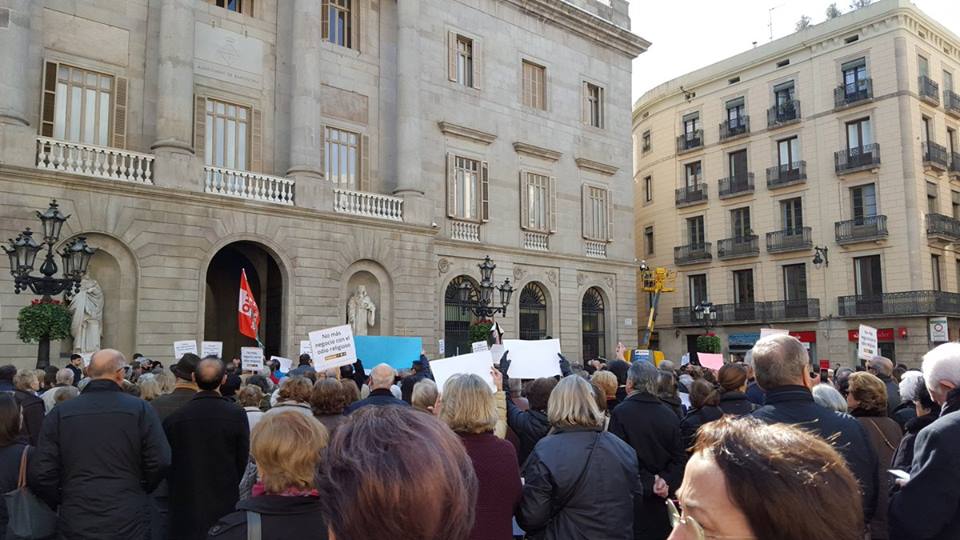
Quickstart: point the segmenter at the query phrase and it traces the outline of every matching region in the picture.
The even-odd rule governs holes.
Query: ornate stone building
[[[636,297],[630,131],[630,62],[650,44],[630,32],[626,0],[2,0],[0,8],[0,239],[35,224],[34,212],[55,197],[69,218],[62,240],[81,235],[99,249],[88,273],[103,289],[102,345],[169,361],[175,339],[223,340],[227,356],[248,342],[237,333],[236,310],[240,269],[245,268],[263,316],[261,335],[269,353],[293,357],[309,331],[346,322],[346,300],[363,284],[377,310],[371,334],[421,336],[430,355],[444,338],[448,355],[464,348],[468,323],[453,292],[460,282],[478,279],[477,263],[488,253],[497,264],[496,281],[509,277],[517,289],[507,315],[499,320],[508,334],[533,338],[553,334],[572,357],[610,354],[617,342],[636,340]],[[5,263],[0,281],[0,342],[5,358],[28,366],[36,347],[18,343],[16,313],[30,298],[15,294]],[[73,344],[61,343],[53,348],[66,354]]]

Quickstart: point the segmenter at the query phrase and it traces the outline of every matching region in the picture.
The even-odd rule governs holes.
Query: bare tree
[[[861,8],[866,7],[872,3],[872,0],[851,0],[850,7],[851,10],[856,10]]]
[[[843,13],[837,8],[836,3],[832,3],[827,7],[826,12],[826,16],[828,20],[838,17]]]
[[[800,31],[805,29],[811,25],[811,18],[806,15],[802,15],[800,19],[797,22],[795,26],[795,31],[799,32]]]

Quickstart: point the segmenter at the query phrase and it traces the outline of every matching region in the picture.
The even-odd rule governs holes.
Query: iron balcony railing
[[[768,188],[775,188],[794,184],[802,182],[807,179],[806,170],[806,161],[798,161],[787,164],[771,167],[766,169],[767,183]]]
[[[939,238],[949,242],[955,242],[960,241],[960,221],[952,217],[940,214],[926,214],[926,229],[928,237],[933,238]]]
[[[754,192],[754,173],[747,173],[741,175],[724,178],[719,180],[719,198],[723,198]]]
[[[813,247],[812,234],[812,227],[799,227],[770,232],[766,234],[767,253],[776,253],[805,250],[809,250]]]
[[[695,204],[702,202],[707,201],[708,195],[707,185],[704,183],[698,183],[691,186],[687,186],[676,189],[676,206],[680,207]]]
[[[960,116],[960,95],[946,88],[943,93],[943,101],[944,107],[947,113],[957,116]]]
[[[707,262],[712,260],[712,242],[702,242],[688,245],[674,247],[674,252],[675,264],[680,265],[689,264],[693,264],[701,262]]]
[[[696,130],[692,132],[682,134],[677,137],[677,152],[681,153],[694,150],[703,146],[703,130]]]
[[[873,168],[881,164],[879,143],[872,143],[835,152],[835,169],[837,173],[850,172],[866,168]]]
[[[922,99],[934,103],[939,104],[940,99],[939,84],[927,76],[922,75],[918,77],[918,82],[919,94]]]
[[[942,170],[947,170],[950,164],[950,155],[948,151],[944,146],[931,142],[921,142],[923,160],[924,164],[932,166]]]
[[[960,174],[960,153],[952,152],[951,155],[951,160],[949,170],[951,174]]]
[[[960,294],[930,290],[883,293],[872,295],[854,295],[838,297],[838,312],[840,317],[893,316],[915,315],[919,316],[936,315],[960,315]]]
[[[746,303],[714,304],[713,309],[717,315],[715,323],[722,324],[771,323],[804,320],[818,320],[820,316],[819,299],[805,299]],[[673,307],[673,322],[675,326],[701,326],[701,321],[697,319],[694,306]]]
[[[720,137],[721,141],[747,134],[750,130],[749,116],[745,115],[733,119],[729,119],[720,123],[719,127]]]
[[[723,260],[755,256],[759,256],[759,244],[757,235],[749,235],[724,239],[718,241],[717,252],[718,259]]]
[[[801,117],[800,100],[790,100],[785,102],[777,104],[767,110],[768,122],[768,127],[775,127],[799,121]]]
[[[841,85],[835,89],[834,93],[835,99],[835,107],[838,108],[849,106],[861,102],[869,100],[873,98],[872,80],[871,78],[862,79],[855,83],[845,84]]]
[[[836,240],[838,244],[845,244],[882,239],[888,236],[886,223],[887,217],[884,215],[874,215],[856,218],[851,220],[839,221],[835,223],[835,228]]]

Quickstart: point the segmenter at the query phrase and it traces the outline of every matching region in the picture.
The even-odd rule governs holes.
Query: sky
[[[634,102],[646,91],[666,81],[752,48],[754,40],[759,45],[769,41],[771,19],[774,40],[794,32],[796,22],[806,13],[814,25],[825,20],[825,10],[832,0],[630,0],[630,12],[633,32],[652,42],[650,49],[634,60],[632,90]],[[914,4],[935,20],[956,34],[960,34],[960,0],[914,0]],[[837,7],[844,12],[849,11],[850,0],[837,0]]]

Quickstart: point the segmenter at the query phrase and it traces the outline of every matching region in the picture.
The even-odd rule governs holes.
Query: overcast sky
[[[825,9],[831,2],[827,0],[629,0],[633,31],[653,44],[633,62],[633,102],[646,91],[661,83],[752,48],[752,42],[765,43],[770,39],[769,23],[772,17],[773,38],[777,39],[793,32],[797,21],[805,14],[811,17],[813,25],[825,20]],[[935,20],[955,33],[960,35],[960,0],[914,0],[914,4]],[[844,12],[848,11],[850,0],[839,0],[836,5]]]

